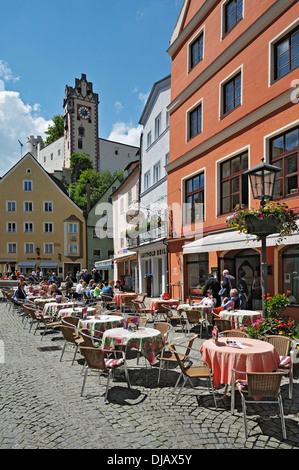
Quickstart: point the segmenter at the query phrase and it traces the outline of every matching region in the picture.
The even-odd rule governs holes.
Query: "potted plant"
[[[243,208],[239,206],[236,206],[235,212],[227,218],[226,223],[228,227],[237,229],[239,233],[252,234],[256,235],[259,241],[263,235],[269,235],[276,232],[279,235],[277,243],[280,243],[284,237],[291,235],[298,229],[296,221],[297,221],[297,216],[292,209],[289,209],[285,203],[279,203],[271,201],[260,208]]]

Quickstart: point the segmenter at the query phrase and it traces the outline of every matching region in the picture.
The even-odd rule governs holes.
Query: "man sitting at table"
[[[109,295],[109,296],[113,296],[113,288],[114,282],[112,281],[110,281],[109,286],[107,282],[104,282],[104,286],[102,290],[102,294]]]
[[[238,290],[236,289],[231,289],[230,292],[230,298],[224,298],[221,307],[219,307],[213,308],[213,313],[217,315],[220,312],[224,310],[234,309],[238,309],[239,307],[239,303],[240,301],[238,295]]]
[[[58,287],[54,282],[50,287],[50,296],[52,297],[56,297],[58,295],[62,296],[62,292],[58,289]]]

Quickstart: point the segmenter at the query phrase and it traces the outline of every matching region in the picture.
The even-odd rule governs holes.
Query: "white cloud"
[[[118,113],[122,111],[123,109],[123,105],[120,103],[122,102],[116,101],[114,105],[115,111]]]
[[[45,132],[52,121],[46,121],[42,116],[36,115],[39,108],[38,103],[31,106],[23,102],[18,92],[10,91],[5,91],[2,86],[3,80],[0,84],[0,140],[1,144],[0,149],[0,176],[2,176],[20,159],[21,155],[20,146],[18,140],[20,140],[24,146],[22,152],[23,156],[26,152],[26,146],[27,138],[30,134],[35,136],[39,135],[44,138]]]
[[[140,135],[143,127],[139,125],[135,128],[132,123],[117,122],[113,126],[113,128],[108,138],[108,140],[116,141],[122,143],[130,145],[139,147],[140,143]]]
[[[15,77],[12,72],[8,65],[5,61],[1,60],[0,61],[0,76],[3,80],[8,81],[14,81],[14,82],[19,80],[19,77]]]

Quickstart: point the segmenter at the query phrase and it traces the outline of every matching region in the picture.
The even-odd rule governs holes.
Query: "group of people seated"
[[[44,282],[40,284],[40,288],[39,292],[41,296],[47,295],[48,297],[52,298],[56,298],[57,296],[61,296],[63,295],[57,284],[54,282],[50,283],[52,284],[47,284]],[[21,279],[18,284],[18,286],[14,294],[14,300],[18,302],[20,301],[22,302],[26,301],[27,297],[26,289],[24,288],[28,285],[27,284],[25,280]]]
[[[78,283],[76,287],[75,292],[73,292],[73,298],[81,298],[85,294],[88,299],[101,300],[101,297],[103,294],[108,296],[113,297],[115,292],[123,291],[123,287],[118,279],[114,284],[114,281],[107,282],[107,281],[97,283],[96,284],[92,278],[88,284],[83,280],[81,279]]]

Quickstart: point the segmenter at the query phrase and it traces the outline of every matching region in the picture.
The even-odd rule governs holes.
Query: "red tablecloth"
[[[114,300],[119,307],[121,307],[124,297],[131,297],[135,299],[139,296],[135,293],[131,293],[125,292],[127,293],[122,292],[120,293],[118,293],[114,294]]]
[[[226,338],[220,338],[217,346],[213,339],[207,340],[203,343],[200,351],[202,355],[202,359],[208,363],[213,373],[214,388],[219,388],[219,384],[226,384],[231,385],[232,377],[232,369],[247,372],[271,372],[276,370],[280,361],[278,354],[272,345],[264,341],[247,338],[235,337],[235,338],[230,337]],[[244,343],[253,345],[243,349],[232,347],[227,345],[227,341],[234,341],[237,343]],[[244,374],[236,374],[236,378],[244,379]]]
[[[162,300],[161,298],[157,298],[155,299],[151,299],[150,306],[151,312],[153,312],[158,309],[158,305],[159,303],[166,304],[176,307],[180,305],[180,301],[176,299]]]

